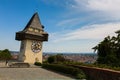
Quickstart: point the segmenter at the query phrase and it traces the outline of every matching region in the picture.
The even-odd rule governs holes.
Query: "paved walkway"
[[[0,80],[73,80],[73,79],[67,76],[65,76],[61,74],[56,73],[42,68],[34,65],[32,64],[30,64],[30,68],[9,68],[6,64],[5,66],[5,62],[0,62]]]
[[[29,68],[8,68],[7,65],[6,67],[4,62],[3,62],[1,63],[0,64],[0,80],[74,80],[71,78],[60,74],[50,71],[49,71],[40,67],[34,66],[36,65],[31,65],[31,67]]]
[[[42,68],[0,68],[0,80],[74,80],[71,78],[66,76],[53,72],[47,70]]]

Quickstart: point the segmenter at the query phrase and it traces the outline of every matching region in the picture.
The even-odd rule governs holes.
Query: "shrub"
[[[11,59],[12,56],[11,55],[9,50],[7,49],[0,51],[0,60],[6,60],[6,61]]]
[[[44,61],[42,62],[44,63],[48,63],[48,61],[46,60]]]
[[[43,64],[42,67],[45,68],[56,71],[61,72],[67,74],[69,74],[76,77],[77,79],[78,77],[78,73],[80,75],[82,75],[78,78],[82,79],[86,78],[85,77],[85,75],[82,71],[81,69],[80,71],[80,69],[69,66],[67,66],[59,64]]]
[[[52,56],[48,57],[48,63],[54,63],[55,61],[55,56]]]
[[[77,74],[76,78],[79,79],[86,79],[86,77],[84,73],[80,73],[78,74]]]
[[[56,62],[62,62],[66,61],[64,57],[60,54],[58,54],[54,57],[56,57]]]
[[[48,63],[60,63],[66,61],[66,59],[60,54],[59,54],[52,56],[48,57],[48,61],[47,59]]]
[[[35,62],[34,65],[40,66],[43,65],[39,62]]]

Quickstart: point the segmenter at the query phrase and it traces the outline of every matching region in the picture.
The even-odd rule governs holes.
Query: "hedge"
[[[39,66],[43,65],[39,62],[35,62],[34,65]]]
[[[119,71],[120,71],[120,66],[115,66],[117,67],[113,66],[115,67],[109,65],[103,64],[93,63],[95,64],[89,64],[77,62],[63,62],[63,64],[68,65],[78,65],[82,66],[95,67],[108,69]]]
[[[42,67],[48,69],[60,72],[67,74],[69,74],[76,77],[76,78],[80,78],[85,79],[85,75],[81,69],[80,71],[80,69],[69,66],[67,66],[60,64],[42,64]]]

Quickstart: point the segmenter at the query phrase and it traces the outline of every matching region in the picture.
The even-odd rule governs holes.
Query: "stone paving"
[[[6,67],[1,67],[0,70],[0,80],[73,80],[73,78],[66,76],[65,76],[61,74],[60,74],[50,71],[47,70],[39,67],[32,66],[31,68],[6,68],[8,67],[4,68]]]

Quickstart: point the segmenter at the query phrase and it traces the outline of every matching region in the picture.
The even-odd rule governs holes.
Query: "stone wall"
[[[19,61],[24,62],[30,63],[31,64],[35,64],[33,63],[38,62],[42,63],[42,48],[40,52],[36,53],[31,50],[31,46],[33,42],[33,40],[24,40],[23,42],[22,40],[21,47],[22,47],[20,51],[19,57]]]
[[[77,67],[83,70],[87,76],[88,78],[88,80],[120,80],[120,71],[116,71],[112,70],[99,68],[91,67],[75,66],[73,67]]]

